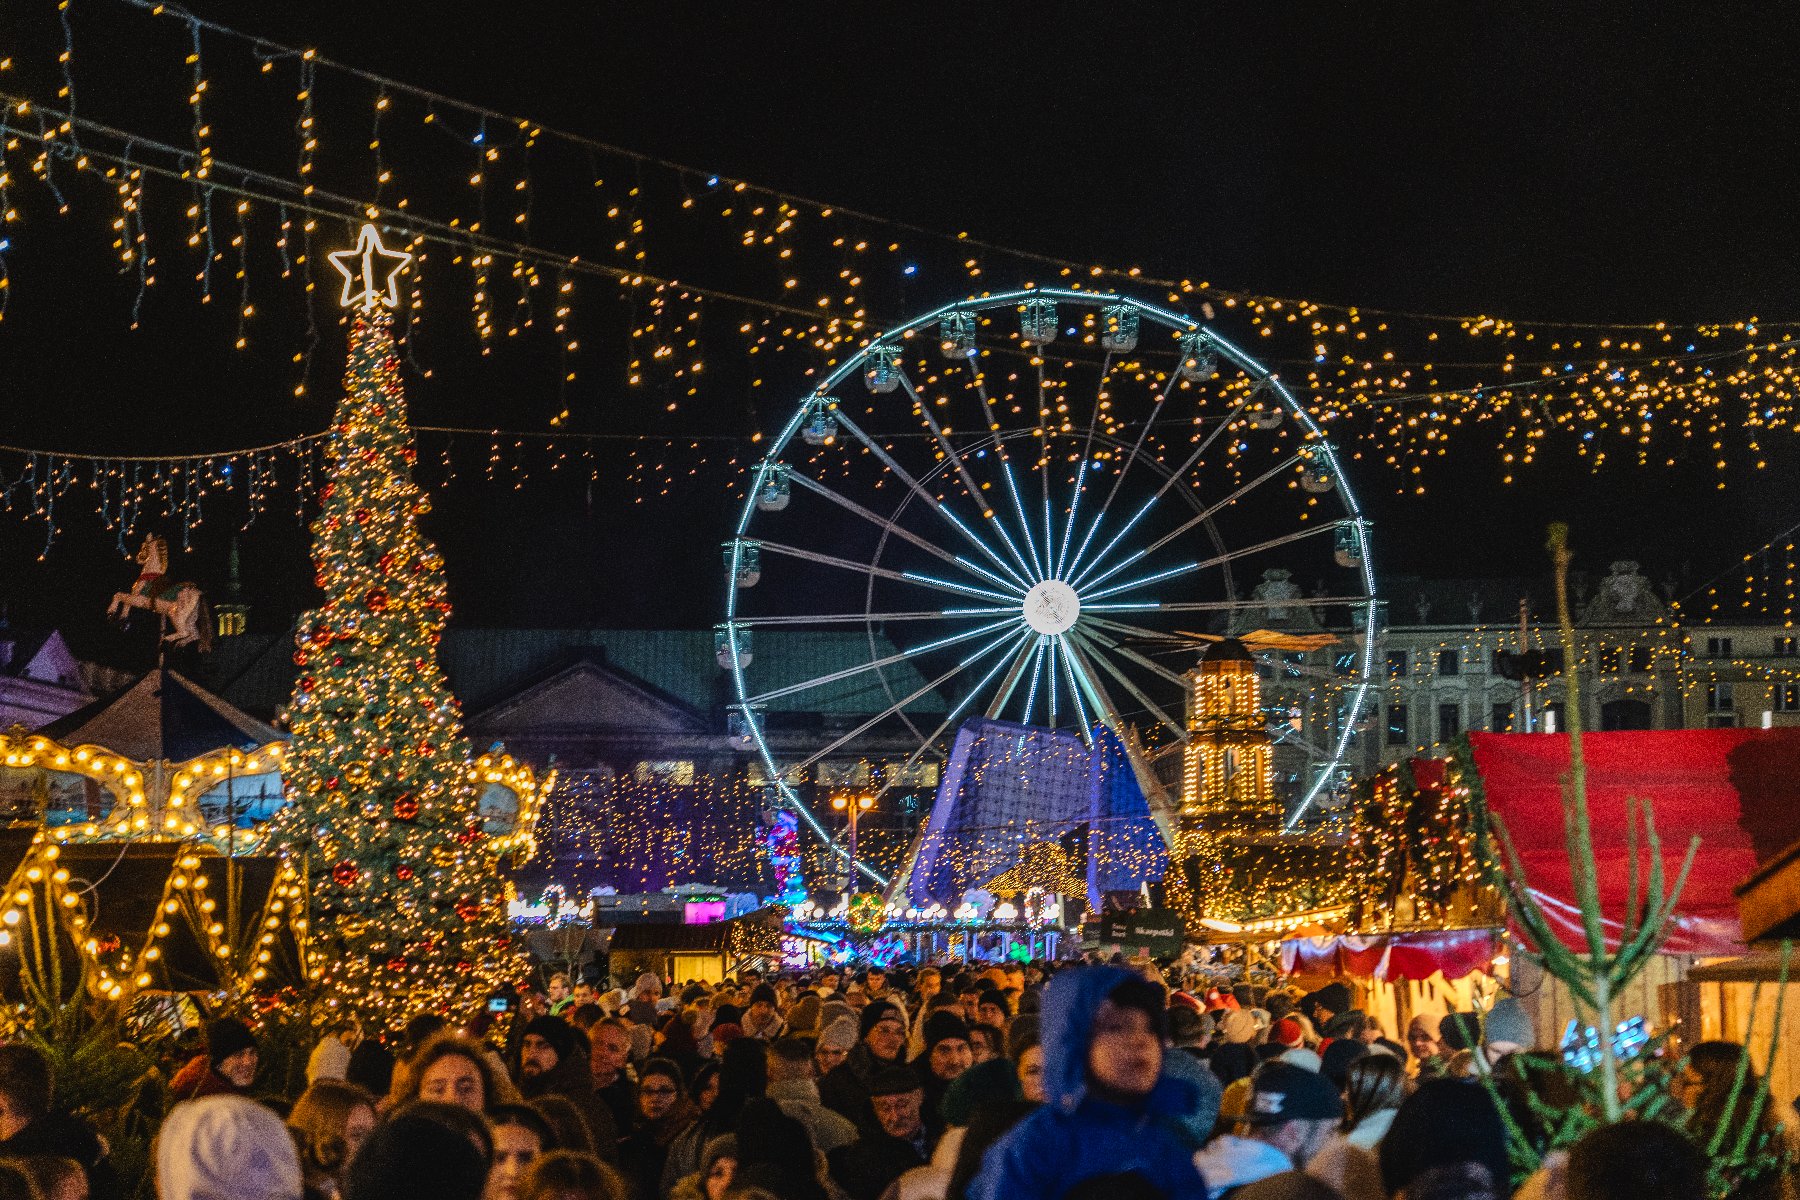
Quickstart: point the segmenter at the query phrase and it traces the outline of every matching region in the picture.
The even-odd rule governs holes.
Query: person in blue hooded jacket
[[[1120,967],[1078,967],[1056,974],[1044,991],[1041,1021],[1047,1103],[1018,1124],[986,1153],[980,1172],[968,1190],[969,1200],[1057,1200],[1083,1179],[1136,1172],[1172,1200],[1207,1200],[1207,1187],[1193,1160],[1197,1146],[1180,1125],[1201,1099],[1193,1082],[1163,1073],[1163,989]]]

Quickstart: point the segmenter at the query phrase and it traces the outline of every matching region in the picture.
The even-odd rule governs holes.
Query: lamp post
[[[847,849],[849,861],[849,880],[848,891],[854,891],[857,885],[857,828],[860,814],[871,809],[875,802],[874,796],[864,793],[853,795],[838,793],[832,797],[832,807],[845,813],[848,821],[847,834]]]

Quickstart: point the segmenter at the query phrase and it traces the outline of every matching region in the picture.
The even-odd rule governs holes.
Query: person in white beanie
[[[159,1200],[301,1200],[302,1176],[295,1145],[280,1117],[263,1105],[242,1096],[221,1094],[176,1104],[162,1125],[156,1141],[156,1181]]]

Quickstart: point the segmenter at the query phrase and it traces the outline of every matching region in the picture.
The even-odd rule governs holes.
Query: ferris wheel
[[[1296,752],[1290,823],[1343,778],[1344,761],[1370,686],[1377,607],[1369,529],[1332,444],[1277,376],[1206,323],[1121,295],[1043,288],[973,298],[925,314],[880,335],[831,370],[802,401],[755,467],[726,557],[725,619],[716,632],[720,663],[731,672],[733,740],[756,755],[771,786],[827,843],[836,844],[803,790],[809,772],[861,739],[879,737],[894,750],[879,790],[913,777],[917,764],[941,762],[960,724],[974,716],[1075,732],[1087,739],[1098,722],[1119,734],[1153,809],[1170,829],[1194,654],[1211,640],[1243,633],[1274,611],[1300,615],[1332,645],[1330,669],[1299,665],[1302,655],[1263,654],[1274,671],[1308,676],[1313,715],[1269,708],[1271,740]],[[856,697],[847,717],[807,742],[783,736],[773,710],[822,693]],[[796,634],[855,649],[811,670],[768,661],[774,646],[796,646]]]

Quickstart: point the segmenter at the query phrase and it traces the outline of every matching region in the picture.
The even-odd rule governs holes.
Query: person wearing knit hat
[[[777,1008],[777,997],[774,987],[767,983],[760,983],[751,991],[749,1005],[739,1021],[746,1036],[766,1041],[772,1041],[786,1032],[786,1023]]]
[[[1515,997],[1505,997],[1496,1002],[1483,1021],[1484,1039],[1491,1057],[1495,1059],[1509,1053],[1533,1049],[1536,1043],[1535,1034],[1529,1013]]]
[[[244,1021],[222,1016],[206,1024],[204,1040],[205,1052],[188,1062],[170,1082],[170,1096],[178,1101],[224,1094],[246,1094],[255,1077],[259,1063],[259,1049],[254,1035]]]
[[[998,989],[989,988],[980,994],[977,1005],[978,1021],[1004,1029],[1013,1017],[1012,1007],[1006,994]]]
[[[1288,1016],[1275,1021],[1271,1027],[1269,1041],[1289,1049],[1297,1048],[1304,1044],[1304,1035],[1300,1022]]]
[[[823,1103],[864,1129],[874,1127],[875,1115],[870,1103],[869,1085],[876,1073],[887,1066],[904,1066],[904,1048],[907,1035],[907,1025],[899,1009],[887,1001],[875,1001],[863,1008],[858,1017],[859,1039],[844,1060],[819,1082],[820,1096]]]
[[[1402,1102],[1387,1133],[1377,1147],[1382,1183],[1389,1196],[1408,1188],[1419,1175],[1430,1168],[1459,1163],[1480,1163],[1505,1195],[1511,1170],[1504,1119],[1487,1086],[1458,1079],[1434,1079],[1421,1082],[1413,1093]]]
[[[858,1041],[859,1033],[856,1018],[846,1014],[822,1026],[816,1041],[814,1057],[818,1077],[822,1078],[842,1062]]]
[[[1227,1044],[1249,1044],[1255,1040],[1258,1032],[1256,1021],[1252,1011],[1245,1009],[1233,1009],[1223,1012],[1220,1018],[1219,1028],[1222,1041]]]
[[[544,1014],[526,1023],[522,1034],[517,1082],[522,1095],[527,1101],[548,1095],[561,1095],[577,1107],[599,1146],[615,1145],[621,1132],[609,1102],[596,1091],[593,1075],[591,1045],[586,1036],[560,1018]]]
[[[1321,1054],[1321,1074],[1341,1092],[1345,1087],[1350,1066],[1370,1052],[1366,1044],[1356,1038],[1341,1038],[1332,1041]]]
[[[926,1163],[926,1133],[922,1114],[923,1095],[918,1076],[905,1068],[885,1067],[874,1074],[871,1083],[876,1121],[864,1129],[856,1141],[835,1150],[828,1157],[831,1177],[851,1200],[876,1200],[905,1172]]]
[[[1440,1037],[1441,1018],[1438,1014],[1420,1013],[1413,1016],[1406,1030],[1406,1041],[1408,1053],[1413,1063],[1415,1073],[1424,1078],[1442,1073],[1443,1058]]]
[[[477,1200],[483,1193],[487,1163],[469,1136],[420,1112],[403,1112],[380,1124],[351,1161],[345,1175],[344,1200]]]
[[[1335,982],[1313,993],[1315,1011],[1314,1020],[1316,1024],[1329,1021],[1331,1017],[1349,1010],[1353,1007],[1352,997],[1348,986],[1341,982]]]
[[[1260,1062],[1255,1043],[1257,1032],[1253,1015],[1246,1009],[1224,1009],[1215,1014],[1219,1020],[1219,1039],[1208,1056],[1209,1065],[1222,1084],[1228,1086],[1236,1080],[1249,1076]]]
[[[1306,1047],[1298,1047],[1281,1052],[1274,1060],[1318,1074],[1322,1072],[1323,1061],[1320,1053]]]
[[[924,1051],[912,1064],[920,1079],[924,1095],[924,1120],[928,1133],[927,1153],[946,1126],[941,1111],[942,1101],[952,1082],[974,1064],[967,1026],[960,1017],[947,1010],[938,1010],[927,1019],[924,1029]]]
[[[1302,1168],[1325,1144],[1344,1113],[1341,1098],[1331,1085],[1317,1073],[1280,1060],[1267,1063],[1257,1071],[1237,1133],[1218,1137],[1195,1157],[1196,1164],[1215,1195]]]
[[[303,1183],[296,1147],[280,1117],[261,1104],[237,1095],[215,1095],[175,1105],[163,1123],[155,1144],[157,1193],[161,1200],[301,1200]],[[475,1200],[481,1193],[484,1167],[478,1164],[460,1193],[452,1189],[440,1195]],[[471,1157],[477,1158],[471,1146],[463,1142]]]

